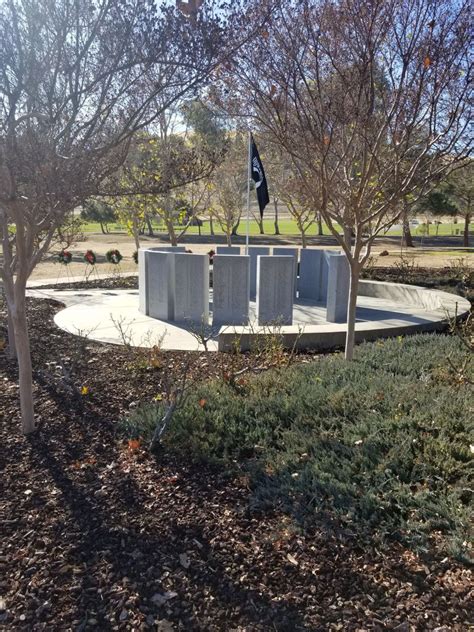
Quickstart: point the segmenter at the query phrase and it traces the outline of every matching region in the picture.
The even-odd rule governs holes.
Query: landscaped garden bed
[[[151,629],[174,630],[278,630],[435,629],[464,630],[472,618],[467,540],[470,501],[472,378],[462,343],[452,336],[421,336],[360,346],[353,364],[346,367],[338,356],[297,356],[287,369],[288,355],[262,349],[259,354],[195,354],[121,348],[74,337],[54,327],[52,318],[60,305],[50,301],[29,300],[28,307],[33,351],[35,394],[41,429],[30,441],[20,436],[16,366],[1,355],[4,491],[2,496],[4,577],[2,622],[13,629]],[[143,403],[159,407],[169,383],[183,374],[185,364],[193,382],[185,406],[178,410],[157,454],[149,452],[146,433],[126,425]]]

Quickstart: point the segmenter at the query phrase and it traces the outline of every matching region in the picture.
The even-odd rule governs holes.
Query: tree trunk
[[[166,220],[166,225],[171,245],[172,246],[176,246],[178,245],[178,241],[176,235],[172,221]]]
[[[355,331],[356,309],[357,294],[358,290],[360,271],[360,265],[356,263],[352,263],[350,266],[350,284],[347,313],[347,329],[345,349],[345,360],[352,360],[353,356],[355,340]]]
[[[19,384],[20,404],[22,420],[22,430],[25,435],[32,433],[36,430],[34,415],[32,368],[30,345],[26,315],[25,289],[17,286],[15,289],[15,303],[12,307],[12,316],[15,333],[15,338],[18,362],[19,376]]]
[[[100,226],[102,234],[106,234],[106,230],[105,230],[103,222],[99,222],[100,224]]]
[[[403,246],[412,248],[414,245],[410,229],[409,221],[407,212],[403,213],[402,227],[402,231],[403,235],[402,238],[402,242]]]
[[[150,217],[146,216],[146,223],[148,231],[148,236],[153,237],[154,237],[154,232],[152,224]]]
[[[318,232],[318,236],[323,236],[323,230],[322,219],[320,214],[318,214],[317,219]]]
[[[214,236],[215,232],[214,234],[213,218],[211,217],[210,216],[209,221],[210,235],[213,236]]]
[[[240,224],[240,217],[237,222],[232,228],[232,236],[236,236],[238,235],[237,231]]]
[[[468,212],[465,216],[464,230],[463,233],[463,246],[467,248],[469,247],[469,231],[470,219],[470,215]]]
[[[278,201],[275,197],[274,202],[275,215],[274,224],[274,234],[276,235],[280,235],[279,222]]]
[[[299,226],[301,237],[302,248],[306,248],[307,246],[307,242],[306,233],[303,227]]]
[[[231,236],[232,238],[232,233],[230,232],[226,232],[226,236],[227,246],[232,246],[232,241]]]
[[[139,231],[134,229],[133,234],[136,250],[138,251],[140,248]]]
[[[351,248],[352,240],[352,232],[351,228],[350,228],[346,226],[343,227],[344,241],[350,251]]]
[[[8,357],[11,359],[17,359],[17,353],[15,336],[13,319],[11,315],[11,310],[7,307],[7,317],[8,339]]]
[[[259,233],[260,235],[264,235],[265,234],[264,229],[263,219],[259,219],[261,220],[257,220],[257,221],[259,228]]]

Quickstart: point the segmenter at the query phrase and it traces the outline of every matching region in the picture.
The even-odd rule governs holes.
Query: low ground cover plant
[[[431,538],[459,556],[468,557],[468,528],[473,496],[473,357],[466,364],[463,379],[450,365],[466,360],[466,349],[457,337],[442,335],[419,335],[359,345],[354,362],[346,363],[340,355],[325,356],[308,363],[244,378],[236,384],[218,380],[197,386],[177,412],[163,440],[165,447],[191,457],[242,471],[248,476],[252,492],[251,505],[254,510],[282,510],[293,515],[299,524],[309,528],[317,523],[372,537],[389,537],[422,546]],[[160,406],[140,407],[126,423],[127,436],[148,438],[160,413]]]

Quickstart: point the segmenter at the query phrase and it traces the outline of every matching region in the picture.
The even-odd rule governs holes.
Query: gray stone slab
[[[297,284],[298,270],[298,248],[294,248],[274,247],[273,250],[273,255],[280,256],[292,256],[294,259],[294,272],[295,278],[294,287],[295,297],[296,295]]]
[[[327,303],[328,280],[329,264],[330,257],[342,254],[338,251],[322,251],[323,254],[321,262],[321,270],[320,287],[319,300],[326,305]]]
[[[256,298],[257,286],[257,260],[258,256],[266,256],[270,255],[270,247],[263,247],[253,246],[249,247],[250,265],[250,297],[252,301]]]
[[[349,293],[350,277],[350,269],[347,257],[342,253],[337,255],[333,255],[328,258],[328,280],[327,303],[327,309],[326,318],[328,322],[337,323],[345,323],[347,320],[347,306]]]
[[[138,276],[139,298],[139,311],[147,316],[148,314],[147,289],[146,288],[147,273],[146,262],[146,249],[139,249],[138,254]]]
[[[138,252],[138,270],[139,292],[139,311],[149,316],[149,298],[147,289],[148,275],[148,258],[146,253],[153,252],[185,252],[185,246],[158,246],[154,247],[140,248]]]
[[[265,325],[275,323],[283,325],[291,325],[293,318],[293,305],[295,290],[295,277],[294,256],[259,256],[257,262],[257,313],[258,325]]]
[[[159,246],[147,248],[147,250],[165,252],[185,252],[187,247],[183,246],[162,246],[164,247]]]
[[[319,250],[304,248],[300,254],[300,262],[298,284],[298,295],[301,300],[302,298],[316,301],[320,300],[321,273],[322,267],[323,251]]]
[[[146,288],[148,312],[147,315],[160,320],[172,321],[174,318],[174,296],[175,292],[174,281],[174,265],[173,254],[169,252],[153,251],[145,251],[146,269]]]
[[[249,317],[250,283],[250,256],[243,255],[215,255],[213,261],[213,325],[244,325],[248,323]]]
[[[240,255],[241,251],[240,246],[217,246],[216,249],[216,254],[227,255]]]
[[[203,323],[208,324],[209,312],[209,258],[207,254],[169,253],[174,260],[174,287],[175,291],[174,304],[174,321],[198,326]]]

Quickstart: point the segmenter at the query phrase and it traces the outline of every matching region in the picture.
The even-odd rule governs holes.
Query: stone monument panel
[[[258,256],[257,267],[257,316],[259,325],[277,323],[283,325],[291,325],[293,317],[293,308],[295,280],[295,265],[293,256]]]
[[[297,284],[298,270],[298,248],[294,248],[274,247],[273,250],[273,255],[280,256],[292,256],[294,259],[294,279],[295,277],[294,286],[295,297],[296,295]]]
[[[173,254],[169,252],[153,251],[145,252],[147,281],[146,282],[148,309],[147,316],[161,320],[172,321],[174,318],[174,295],[175,291],[174,282],[174,267]]]
[[[227,255],[240,255],[241,250],[239,246],[217,246],[216,249],[216,254]]]
[[[323,254],[321,262],[321,276],[320,289],[319,300],[326,305],[327,303],[328,283],[329,261],[332,256],[336,256],[342,254],[338,251],[322,251]]]
[[[156,246],[146,249],[149,250],[153,251],[170,252],[183,252],[183,254],[186,250],[186,246],[166,246],[160,247],[162,246]]]
[[[321,278],[323,251],[314,249],[305,248],[301,250],[300,257],[300,266],[298,284],[298,295],[300,299],[308,299],[316,301],[320,300],[320,292]]]
[[[207,325],[209,314],[209,258],[207,254],[169,253],[174,260],[174,321],[179,322],[199,325],[204,321]]]
[[[144,314],[148,315],[148,296],[146,284],[147,282],[146,254],[146,249],[138,249],[138,276],[139,298],[139,311]]]
[[[258,256],[266,256],[270,255],[270,247],[263,247],[253,246],[249,247],[250,265],[250,296],[251,300],[255,300],[257,291],[257,260]]]
[[[328,257],[328,279],[327,302],[327,310],[326,321],[336,323],[345,323],[347,320],[347,306],[349,293],[350,279],[350,267],[347,258],[344,254],[338,254]]]
[[[224,256],[217,254],[213,260],[213,325],[248,325],[249,315],[250,283],[250,256],[228,255]]]

